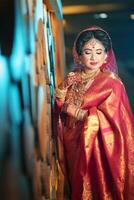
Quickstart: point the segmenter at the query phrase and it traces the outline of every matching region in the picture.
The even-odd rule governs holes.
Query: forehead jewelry
[[[95,48],[95,46],[97,42],[95,38],[93,38],[89,41],[91,43],[89,44],[93,47],[91,48]]]

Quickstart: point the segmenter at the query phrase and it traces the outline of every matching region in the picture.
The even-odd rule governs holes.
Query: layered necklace
[[[87,73],[83,70],[81,71],[82,83],[85,84],[89,82],[90,81],[94,80],[94,79],[100,71],[100,69],[96,69],[98,70],[88,73]]]
[[[84,72],[86,71],[82,71],[80,72],[81,78],[81,82],[78,83],[76,82],[75,81],[71,88],[69,100],[70,103],[73,103],[78,106],[81,106],[82,103],[84,98],[84,95],[86,91],[90,86],[94,80],[94,79],[100,71],[101,70],[96,70],[96,71],[89,73]]]

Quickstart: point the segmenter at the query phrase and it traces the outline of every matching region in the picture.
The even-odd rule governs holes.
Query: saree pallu
[[[59,163],[62,170],[69,183],[71,192],[71,200],[134,200],[134,120],[124,86],[119,78],[114,74],[110,72],[101,72],[96,77],[89,89],[85,92],[83,104],[81,106],[82,109],[88,109],[89,115],[87,119],[83,122],[76,122],[75,126],[69,127],[63,124],[59,114],[61,105],[61,104],[56,98],[56,114],[55,116],[57,120],[55,126],[57,131]]]

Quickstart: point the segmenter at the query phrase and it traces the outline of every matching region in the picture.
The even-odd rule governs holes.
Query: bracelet
[[[79,112],[79,108],[78,107],[75,111],[74,117],[77,118]]]
[[[86,118],[87,112],[87,111],[82,109],[78,109],[76,117],[78,121],[79,119],[80,121],[84,120],[85,116]]]

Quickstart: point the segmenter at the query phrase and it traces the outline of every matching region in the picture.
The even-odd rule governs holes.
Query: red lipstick
[[[93,61],[89,63],[92,65],[96,65],[98,63]]]

